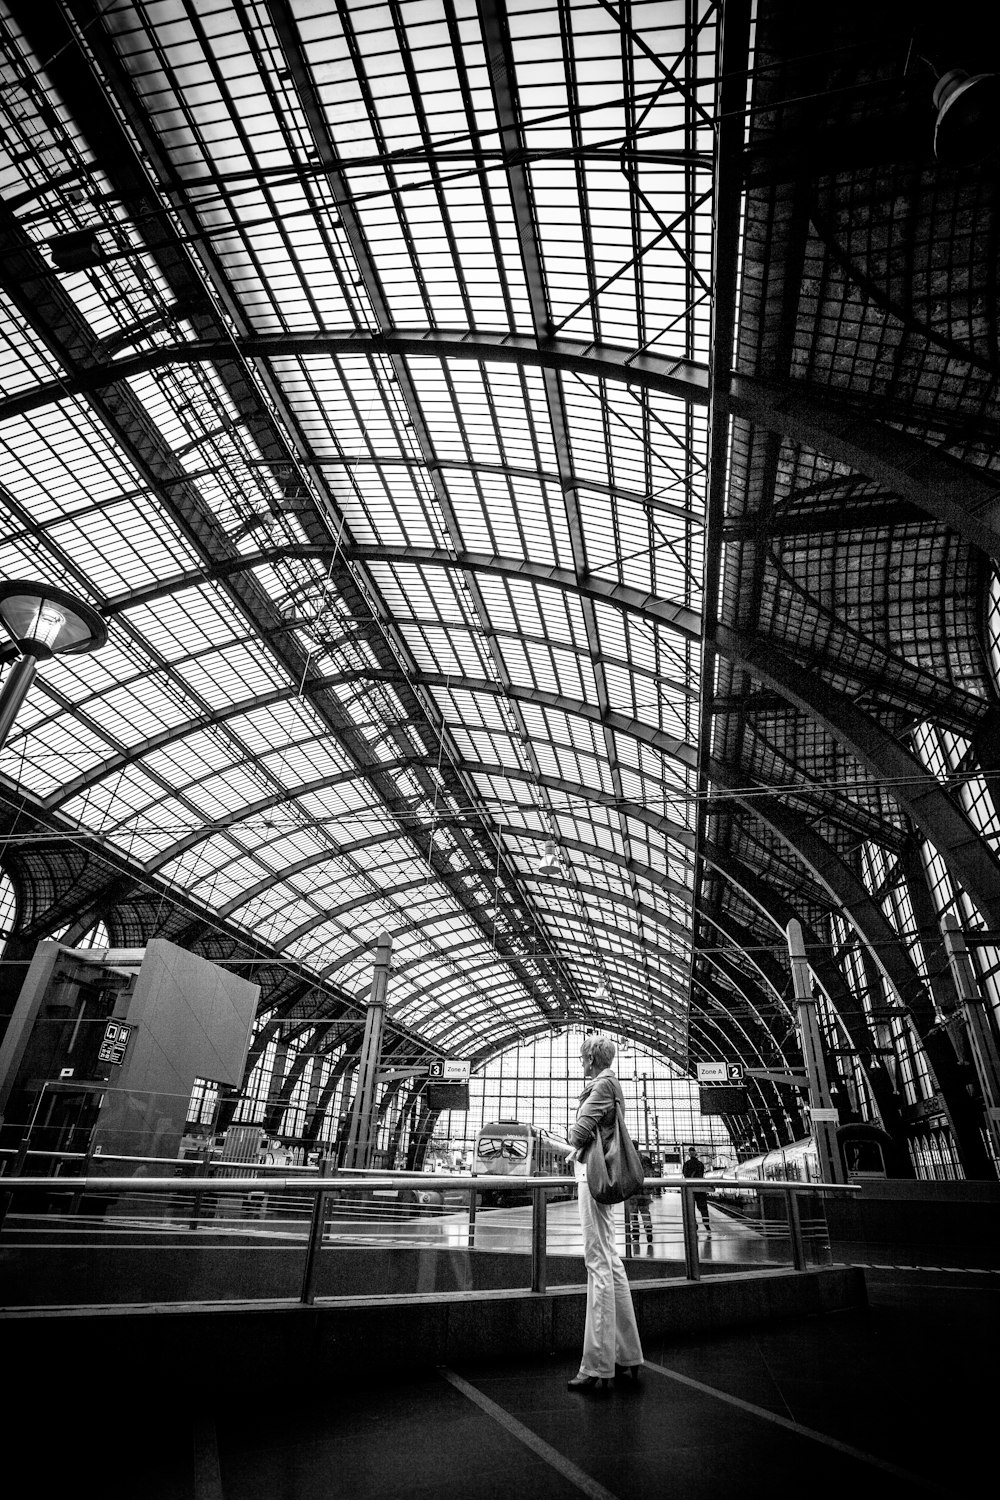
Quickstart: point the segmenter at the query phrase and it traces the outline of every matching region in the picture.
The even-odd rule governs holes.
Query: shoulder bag
[[[616,1099],[614,1121],[611,1137],[605,1146],[600,1127],[596,1130],[594,1139],[587,1151],[586,1164],[587,1185],[594,1200],[601,1203],[617,1203],[637,1194],[644,1180],[644,1169],[638,1152],[625,1126],[621,1107]]]

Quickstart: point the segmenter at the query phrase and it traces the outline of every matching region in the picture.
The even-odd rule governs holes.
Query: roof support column
[[[950,1043],[943,1055],[937,1040],[942,1036],[932,1027],[925,1035],[919,1032],[919,1017],[913,1013],[914,1001],[919,1005],[925,992],[924,981],[894,929],[860,879],[838,852],[775,796],[760,794],[754,789],[748,797],[736,776],[720,763],[712,761],[708,769],[711,780],[730,789],[736,801],[780,838],[795,854],[850,921],[900,999],[924,1042],[926,1054],[956,1143],[962,1138],[959,1126],[968,1097],[955,1073]]]
[[[838,1118],[830,1093],[820,1031],[817,1019],[815,998],[812,992],[808,963],[801,924],[794,918],[787,924],[786,935],[801,1036],[802,1053],[808,1082],[810,1118],[822,1181],[843,1184],[844,1172],[836,1137]]]
[[[725,860],[706,846],[705,859],[752,902],[784,933],[792,920],[799,920],[811,970],[846,1032],[856,1052],[882,1126],[893,1138],[900,1164],[905,1167],[909,1164],[906,1127],[901,1113],[899,1098],[878,1048],[877,1033],[829,950],[829,946],[809,924],[804,922],[793,907],[749,869],[730,857]],[[734,925],[729,934],[731,941],[748,946],[749,937]],[[703,920],[709,920],[722,931],[727,931],[726,917],[703,914]],[[869,949],[862,945],[862,959],[874,968]],[[780,969],[781,980],[785,980],[785,970]],[[911,1170],[900,1175],[913,1175]]]
[[[996,1175],[982,1137],[979,1110],[969,1091],[974,1076],[965,1033],[960,1029],[957,1035],[953,1024],[940,1029],[935,1011],[961,1026],[960,1001],[954,970],[949,961],[919,846],[912,839],[898,858],[927,966],[929,988],[934,1004],[925,1003],[919,1013],[914,1007],[913,1018],[940,1084],[943,1078],[949,1081],[949,1096],[952,1102],[951,1123],[957,1152],[966,1177],[972,1180],[992,1178]]]
[[[960,1003],[960,1012],[964,1020],[983,1103],[987,1129],[996,1155],[1000,1160],[1000,1061],[985,1004],[961,925],[953,914],[947,914],[942,921],[944,940]]]
[[[370,1000],[368,1006],[349,1132],[343,1165],[349,1168],[366,1168],[370,1165],[374,1142],[375,1094],[386,1003],[386,995],[392,947],[391,935],[384,931],[378,938]]]

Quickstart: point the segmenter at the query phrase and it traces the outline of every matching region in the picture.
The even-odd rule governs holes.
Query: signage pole
[[[344,1162],[345,1167],[365,1168],[370,1166],[374,1142],[374,1123],[375,1093],[386,1002],[386,995],[392,945],[391,935],[383,931],[378,939],[370,1001],[367,1009],[365,1030],[357,1072],[357,1080]]]
[[[817,1017],[817,1010],[811,987],[810,974],[801,925],[794,917],[787,924],[786,933],[795,997],[801,1034],[801,1046],[807,1081],[812,1128],[822,1182],[844,1183],[845,1177],[836,1136],[838,1113],[834,1107],[828,1084]]]

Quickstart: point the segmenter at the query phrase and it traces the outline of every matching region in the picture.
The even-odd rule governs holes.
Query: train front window
[[[848,1175],[854,1174],[883,1177],[887,1174],[881,1146],[876,1142],[846,1142],[844,1148]]]
[[[501,1138],[480,1138],[477,1150],[477,1156],[482,1160],[506,1159],[511,1160],[524,1160],[527,1155],[527,1143],[524,1139]]]

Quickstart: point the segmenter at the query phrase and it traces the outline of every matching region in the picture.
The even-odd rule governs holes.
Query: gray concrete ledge
[[[0,1315],[10,1368],[64,1368],[63,1361],[85,1358],[91,1388],[120,1390],[124,1372],[134,1371],[146,1396],[184,1389],[197,1370],[213,1370],[212,1388],[235,1400],[272,1389],[275,1372],[295,1371],[295,1382],[355,1377],[361,1371],[393,1372],[477,1358],[532,1357],[577,1351],[582,1343],[586,1296],[583,1287],[559,1287],[540,1294],[517,1290],[495,1293],[472,1291],[337,1300],[308,1306],[281,1304],[170,1305],[9,1311]],[[640,1282],[632,1287],[640,1333],[648,1341],[860,1307],[868,1303],[863,1270],[836,1266],[796,1273],[777,1271],[715,1276],[703,1281]]]

